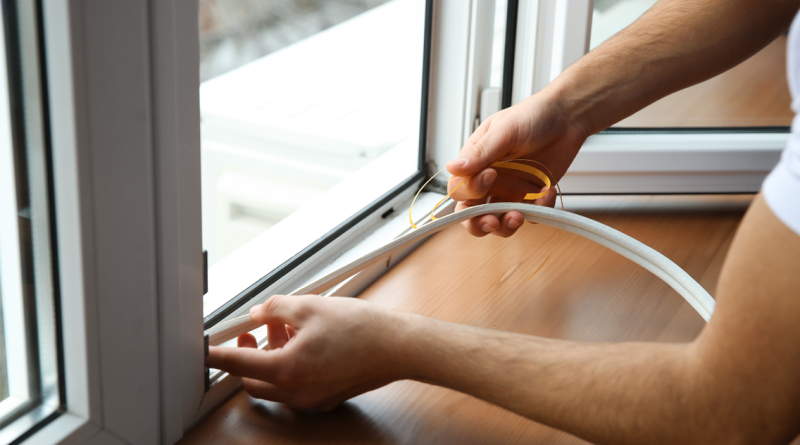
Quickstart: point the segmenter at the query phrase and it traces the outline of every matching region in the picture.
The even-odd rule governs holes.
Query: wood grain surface
[[[526,224],[516,236],[506,239],[490,236],[479,239],[469,236],[460,225],[438,233],[366,290],[360,298],[381,305],[453,322],[555,338],[595,342],[637,341],[682,342],[693,340],[705,323],[681,297],[650,273],[605,248],[566,232],[554,247],[555,229],[541,225]],[[186,436],[182,444],[294,444],[298,443],[431,444],[475,444],[586,443],[578,438],[524,418],[459,392],[404,380],[353,399],[329,413],[297,411],[280,404],[254,400],[241,391]],[[592,210],[579,212],[628,234],[659,251],[680,265],[714,296],[716,280],[728,248],[743,213],[741,198],[738,205],[716,206],[699,204],[692,206],[627,205],[601,206],[615,210]],[[548,263],[529,283],[525,281],[552,248],[553,253]]]
[[[794,115],[790,108],[791,98],[786,77],[786,37],[782,36],[761,51],[736,67],[705,82],[675,93],[662,99],[628,118],[621,121],[614,127],[713,127],[790,126]]]

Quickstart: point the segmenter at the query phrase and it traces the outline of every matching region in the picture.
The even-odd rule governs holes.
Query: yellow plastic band
[[[550,177],[540,170],[532,166],[520,162],[528,162],[538,164],[548,171],[552,177],[552,174],[546,166],[536,161],[524,159],[520,159],[513,161],[499,161],[490,165],[489,167],[509,169],[525,172],[535,176],[544,182],[546,189],[537,193],[527,193],[523,200],[533,200],[544,197],[551,188],[551,182]],[[423,189],[437,176],[444,171],[444,167],[435,174],[422,186],[413,199],[409,212],[409,221],[412,228],[416,229],[419,227],[414,223],[413,216],[413,207],[416,200]],[[431,220],[436,220],[434,214],[436,209],[469,180],[472,176],[466,178],[435,205],[431,213]],[[562,208],[563,206],[563,198],[562,200]],[[557,191],[560,193],[557,186]]]
[[[510,169],[524,172],[533,175],[542,180],[547,188],[543,191],[536,193],[527,193],[524,200],[534,200],[545,196],[551,187],[551,181],[549,177],[540,170],[534,167],[516,162],[508,161],[500,161],[502,162],[497,162],[491,165],[490,167]],[[529,160],[519,160],[522,161],[527,161]],[[529,161],[533,162],[537,161]]]
[[[520,159],[513,161],[499,161],[490,165],[489,167],[510,169],[524,172],[535,176],[544,182],[546,189],[537,193],[529,193],[525,195],[524,200],[533,200],[544,197],[549,191],[551,187],[551,180],[552,172],[543,164],[536,161],[525,159]],[[409,222],[413,229],[418,228],[413,219],[413,207],[416,200],[423,189],[437,176],[444,170],[443,168],[425,182],[415,196],[409,209]],[[469,180],[472,176],[465,178],[465,179],[434,206],[431,212],[431,220],[437,219],[434,215],[436,209]],[[551,249],[546,258],[536,270],[526,281],[527,282],[541,270],[551,256],[553,250]],[[545,169],[551,175],[549,176],[540,170],[532,166],[520,162],[527,162],[539,165]],[[564,211],[563,199],[560,188],[556,183],[556,190],[561,201],[561,207]],[[558,229],[554,246],[558,241],[560,237],[561,229]]]

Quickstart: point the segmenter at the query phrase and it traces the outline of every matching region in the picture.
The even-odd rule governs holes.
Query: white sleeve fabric
[[[787,48],[787,76],[792,98],[792,108],[795,113],[795,117],[792,124],[791,135],[783,152],[779,163],[762,184],[762,192],[766,202],[777,218],[794,232],[800,236],[800,119],[797,114],[800,109],[800,13],[795,18],[790,30]]]
[[[793,231],[800,236],[800,136],[793,134],[783,152],[779,163],[766,179],[761,189],[766,202],[778,219]]]

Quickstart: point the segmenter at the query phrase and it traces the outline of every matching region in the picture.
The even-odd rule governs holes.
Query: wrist
[[[554,80],[534,96],[538,96],[556,110],[560,115],[564,117],[569,125],[579,131],[584,139],[604,129],[594,116],[594,109],[599,101],[598,98],[593,98],[588,87],[577,85],[570,73],[565,72]]]
[[[465,352],[474,348],[475,340],[471,334],[471,328],[411,313],[399,313],[400,322],[396,324],[398,334],[395,338],[398,363],[396,365],[403,374],[402,378],[455,389],[459,389],[460,373],[463,369],[459,362]]]
[[[424,352],[427,348],[426,341],[433,334],[427,331],[428,327],[425,322],[426,317],[415,314],[394,310],[386,310],[386,330],[387,336],[386,343],[390,346],[384,349],[388,354],[387,361],[392,368],[396,379],[408,379],[417,380],[420,375],[424,374],[427,363]]]

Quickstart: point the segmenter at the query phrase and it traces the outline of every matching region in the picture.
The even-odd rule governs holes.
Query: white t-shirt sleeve
[[[763,183],[762,192],[766,202],[777,218],[797,234],[800,235],[800,12],[793,21],[789,34],[787,49],[787,78],[792,96],[792,108],[795,114],[792,124],[791,135],[783,152],[779,163]]]
[[[766,179],[762,188],[763,195],[768,205],[777,218],[798,235],[800,235],[800,136],[793,134],[783,152],[779,163]]]

